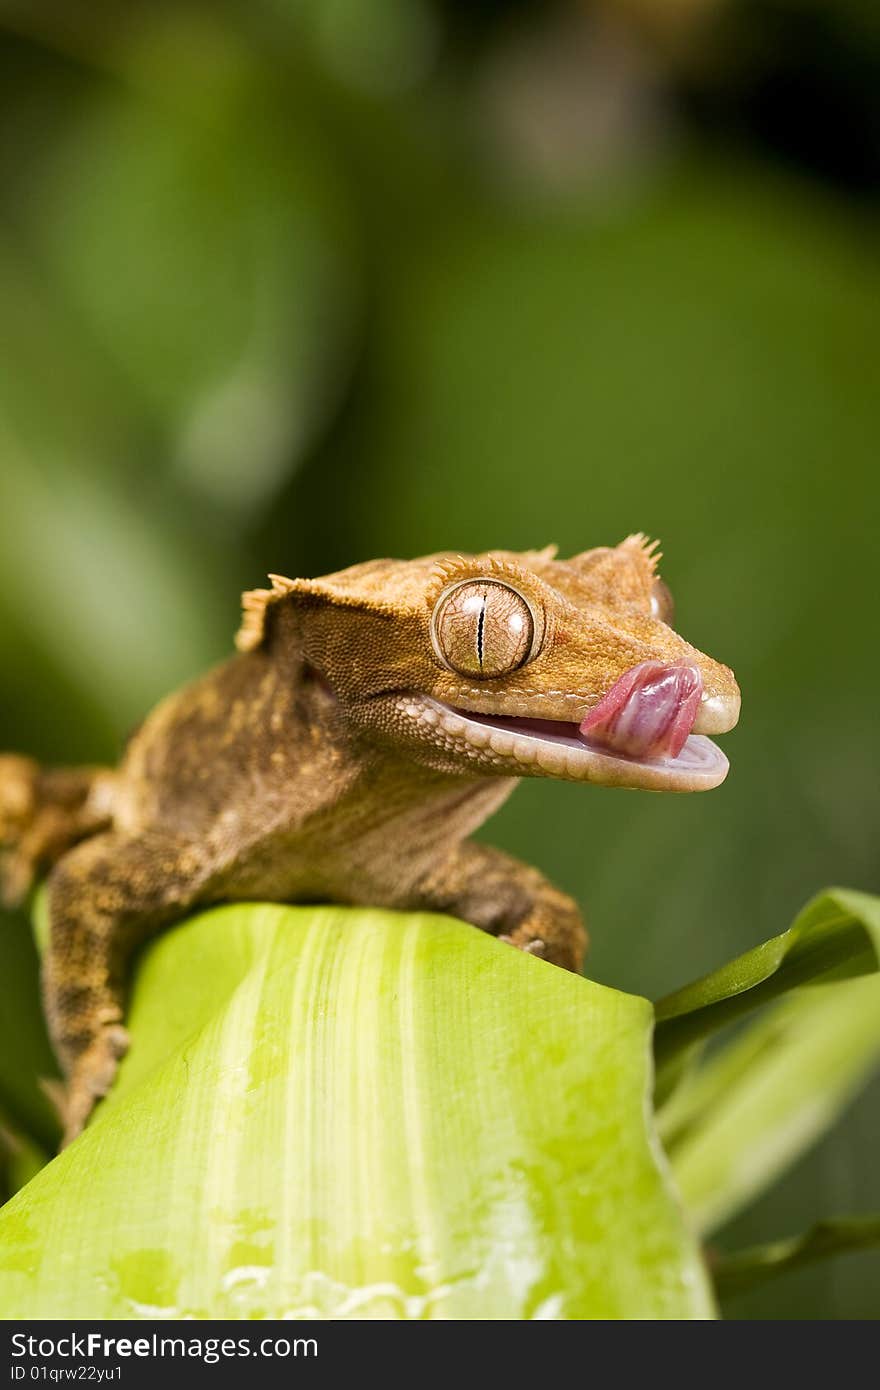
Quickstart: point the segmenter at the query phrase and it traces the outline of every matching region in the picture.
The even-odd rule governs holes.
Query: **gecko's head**
[[[728,771],[727,758],[707,736],[732,730],[739,716],[740,694],[732,671],[692,647],[672,629],[672,598],[657,574],[656,548],[634,535],[615,547],[590,550],[563,562],[552,550],[467,556],[443,554],[412,561],[376,560],[315,581],[273,579],[273,588],[245,596],[245,620],[237,642],[243,650],[276,643],[296,654],[323,678],[356,733],[434,770],[461,775],[542,776],[652,790],[696,791],[718,786]]]

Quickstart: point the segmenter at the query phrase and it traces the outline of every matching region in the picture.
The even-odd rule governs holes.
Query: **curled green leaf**
[[[163,936],[149,948],[138,972],[129,1018],[133,1044],[113,1093],[86,1132],[0,1211],[0,1312],[7,1317],[84,1317],[705,1318],[714,1313],[702,1259],[674,1193],[649,1119],[651,1009],[647,1001],[594,984],[518,952],[451,918],[352,909],[238,905],[208,911]]]
[[[788,931],[748,951],[712,973],[662,999],[656,1004],[655,1050],[659,1068],[674,1066],[688,1049],[730,1022],[799,986],[856,976],[876,971],[880,962],[880,899],[867,894],[838,888],[829,890],[813,899],[803,910]]]

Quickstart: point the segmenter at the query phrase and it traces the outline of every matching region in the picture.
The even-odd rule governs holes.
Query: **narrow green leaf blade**
[[[803,910],[789,930],[751,950],[708,975],[659,1001],[656,1006],[655,1050],[659,1073],[674,1067],[684,1052],[728,1023],[800,985],[876,972],[880,958],[880,899],[868,894],[837,888],[817,896]]]
[[[880,1216],[862,1216],[822,1221],[803,1234],[717,1257],[713,1269],[717,1292],[724,1297],[749,1290],[760,1284],[803,1266],[838,1255],[880,1248]]]
[[[40,1080],[57,1077],[57,1068],[49,1043],[40,1010],[38,980],[38,961],[28,921],[22,913],[0,912],[0,977],[3,983],[3,1003],[0,1009],[0,1123],[22,1138],[29,1138],[51,1152],[58,1145],[59,1127],[52,1107],[40,1084]]]
[[[114,1094],[88,1131],[0,1211],[0,1312],[7,1317],[88,1317],[703,1318],[714,1311],[701,1259],[673,1193],[649,1123],[651,1009],[646,1001],[603,988],[519,953],[450,918],[371,911],[246,905],[214,909],[164,936],[149,950],[138,973],[131,1012],[132,1047]]]
[[[874,976],[804,989],[779,1004],[711,1058],[683,1086],[660,1115],[660,1123],[675,1176],[691,1216],[701,1232],[713,1231],[777,1178],[828,1129],[880,1062],[880,978]]]

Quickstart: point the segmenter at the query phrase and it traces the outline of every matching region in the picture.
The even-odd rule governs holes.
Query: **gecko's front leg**
[[[61,858],[48,880],[49,938],[43,964],[43,994],[50,1035],[67,1083],[62,1108],[65,1145],[79,1134],[97,1101],[110,1089],[120,1060],[128,1048],[128,1036],[122,1024],[128,965],[133,951],[142,941],[181,914],[194,900],[204,878],[191,846],[157,835],[129,838],[110,832],[83,843]]]
[[[572,899],[557,889],[537,870],[489,846],[465,841],[420,883],[412,905],[457,916],[521,949],[536,954],[559,966],[580,973],[587,948],[587,935],[578,907]]]

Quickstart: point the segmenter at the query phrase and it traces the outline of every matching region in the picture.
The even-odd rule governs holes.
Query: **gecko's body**
[[[273,580],[273,588],[247,594],[237,657],[159,704],[133,737],[118,769],[47,771],[13,754],[0,760],[0,833],[6,841],[6,896],[22,895],[36,871],[54,862],[49,879],[50,938],[43,969],[48,1024],[67,1079],[66,1133],[73,1137],[110,1083],[128,1042],[122,1025],[126,966],[135,945],[199,904],[240,899],[331,901],[450,912],[570,970],[581,967],[586,938],[577,906],[533,869],[466,838],[503,802],[522,774],[653,789],[700,790],[723,781],[727,760],[702,733],[721,732],[735,724],[740,700],[732,673],[685,643],[664,620],[672,616],[650,546],[638,537],[561,562],[550,551],[371,562],[316,581]]]

